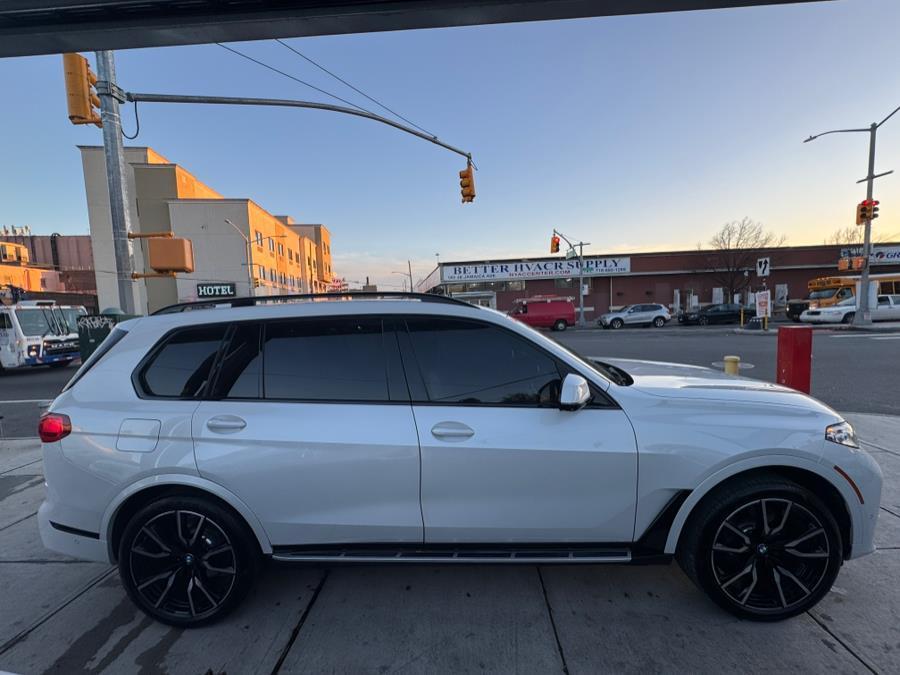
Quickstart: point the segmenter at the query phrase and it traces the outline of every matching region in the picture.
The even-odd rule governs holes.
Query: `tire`
[[[700,316],[697,321],[698,325],[703,326],[709,325],[709,321],[708,317],[702,316]]]
[[[610,328],[617,329],[618,329],[622,328],[624,324],[623,320],[619,318],[614,318],[609,324]]]
[[[652,323],[654,327],[659,328],[663,328],[661,327],[665,326],[666,321],[663,317],[659,316],[659,317],[654,318]]]
[[[855,318],[855,312],[848,312],[842,319],[841,323],[844,324],[852,324]]]
[[[566,321],[562,319],[556,321],[553,325],[553,330],[560,332],[565,331],[567,327]]]
[[[118,563],[121,580],[132,600],[147,614],[161,622],[178,627],[194,627],[218,620],[234,608],[248,592],[258,571],[261,555],[255,538],[245,523],[228,510],[209,500],[192,496],[175,496],[160,499],[144,507],[128,521],[119,545]]]
[[[830,590],[843,562],[843,548],[839,528],[831,512],[812,492],[775,474],[760,474],[738,482],[730,482],[716,489],[701,501],[689,518],[679,542],[676,558],[686,574],[722,608],[739,617],[759,621],[778,621],[803,613],[812,607]]]

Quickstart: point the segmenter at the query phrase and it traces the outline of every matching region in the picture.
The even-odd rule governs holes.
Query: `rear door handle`
[[[444,421],[434,425],[431,430],[432,435],[438,439],[450,441],[461,441],[473,436],[475,432],[472,428],[460,422]]]
[[[206,425],[209,430],[220,433],[233,433],[241,430],[246,427],[246,421],[238,416],[232,415],[221,415],[210,418],[207,422]]]

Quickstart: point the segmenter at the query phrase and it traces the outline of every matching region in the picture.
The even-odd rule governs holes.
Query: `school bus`
[[[855,296],[857,285],[860,280],[860,275],[846,275],[814,278],[808,282],[808,297],[804,300],[793,300],[789,302],[787,315],[796,322],[799,321],[800,314],[807,309],[832,306],[844,300]],[[876,284],[876,293],[889,295],[900,294],[900,272],[894,273],[869,275],[870,282]]]

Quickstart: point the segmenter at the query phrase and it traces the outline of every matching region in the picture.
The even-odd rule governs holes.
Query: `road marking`
[[[872,336],[872,339],[879,340],[900,340],[900,335],[892,335],[888,336]]]
[[[831,338],[858,338],[881,339],[900,339],[900,335],[886,334],[876,334],[848,333],[850,334],[837,334],[828,336]]]

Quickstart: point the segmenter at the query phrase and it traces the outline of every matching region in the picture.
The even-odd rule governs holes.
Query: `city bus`
[[[83,306],[59,305],[49,300],[19,301],[11,305],[0,305],[0,370],[21,368],[29,366],[47,365],[51,367],[65,367],[79,357],[78,329],[76,324],[78,317],[87,313]]]
[[[804,310],[833,306],[842,301],[856,296],[858,284],[861,278],[859,275],[845,275],[814,278],[808,282],[808,297],[803,300],[791,300],[788,305],[787,315],[796,322],[800,320],[800,316]],[[891,295],[900,294],[900,272],[893,273],[869,275],[870,282],[875,285],[875,295]]]

